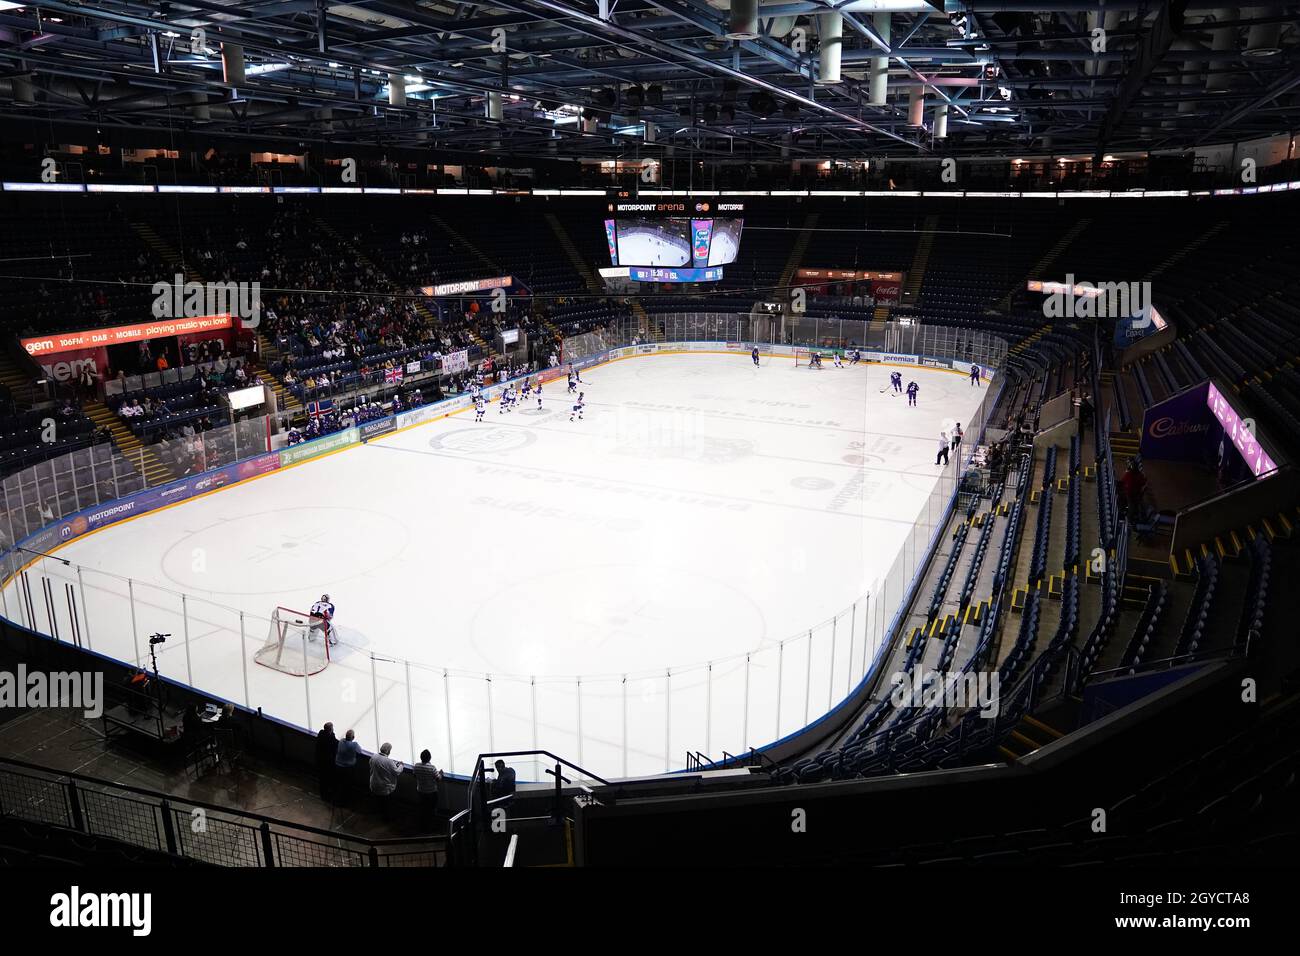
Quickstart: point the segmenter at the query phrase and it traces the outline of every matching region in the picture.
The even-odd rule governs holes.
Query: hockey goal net
[[[833,353],[829,350],[796,347],[794,350],[795,363],[797,367],[808,367],[812,362],[812,357],[815,355],[819,356],[824,364],[829,364],[832,359]]]
[[[277,606],[272,615],[268,635],[264,646],[253,655],[255,662],[292,676],[310,676],[324,670],[330,662],[330,648],[322,621],[316,620],[317,626],[314,630],[311,614]]]

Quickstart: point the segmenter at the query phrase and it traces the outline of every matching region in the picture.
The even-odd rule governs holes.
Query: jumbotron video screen
[[[646,215],[605,220],[605,224],[612,265],[625,267],[700,268],[726,265],[736,261],[744,220],[737,217],[713,218],[658,217]]]

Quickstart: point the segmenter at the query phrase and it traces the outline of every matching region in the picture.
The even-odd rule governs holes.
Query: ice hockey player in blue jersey
[[[576,402],[574,403],[572,412],[570,417],[570,421],[574,421],[574,415],[579,420],[583,420],[583,410],[585,406],[585,393],[580,392]]]
[[[900,394],[903,392],[902,373],[894,370],[890,375],[890,380],[894,393]]]
[[[917,396],[919,391],[919,387],[915,381],[911,381],[908,385],[906,391],[909,406],[916,406],[917,402]]]
[[[755,367],[760,367],[760,362],[759,351],[756,346],[751,349],[751,358]]]

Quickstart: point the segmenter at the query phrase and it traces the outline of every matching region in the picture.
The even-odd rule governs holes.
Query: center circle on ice
[[[819,491],[828,489],[834,486],[834,482],[828,479],[812,476],[802,476],[792,479],[790,483],[793,487],[805,490]]]
[[[391,515],[361,508],[300,507],[250,514],[218,522],[184,535],[161,555],[161,570],[169,582],[188,593],[201,595],[205,593],[290,596],[319,594],[323,582],[322,567],[328,567],[328,581],[344,581],[392,565],[407,546],[409,534],[407,525]]]
[[[537,442],[537,436],[530,430],[519,428],[484,428],[481,424],[476,428],[466,428],[436,435],[429,440],[429,447],[436,450],[473,454],[497,454],[517,450]]]
[[[469,624],[470,642],[494,674],[548,676],[661,674],[666,664],[684,666],[735,657],[758,647],[767,638],[765,617],[757,602],[746,591],[694,569],[648,568],[637,565],[580,565],[514,580],[481,603]],[[554,605],[556,593],[566,593],[565,642],[547,639],[539,628],[536,609]]]

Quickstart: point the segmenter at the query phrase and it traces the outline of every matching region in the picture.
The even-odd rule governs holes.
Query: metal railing
[[[448,837],[428,836],[405,839],[371,840],[69,772],[55,771],[23,761],[0,757],[0,819],[55,827],[209,865],[239,867],[374,867],[446,865]]]

